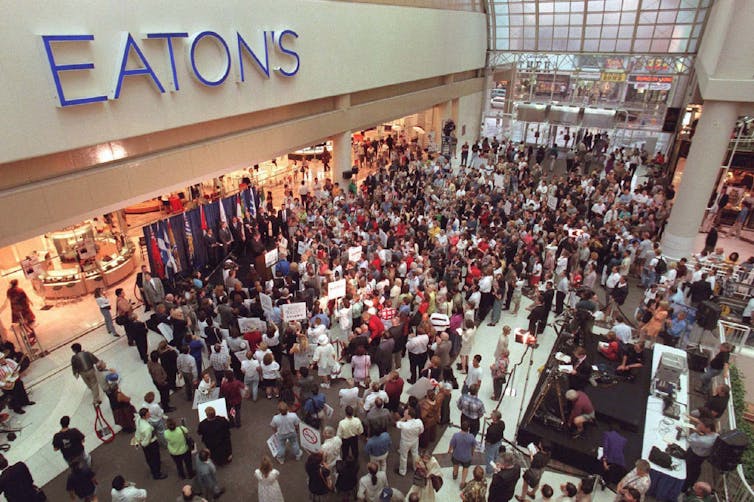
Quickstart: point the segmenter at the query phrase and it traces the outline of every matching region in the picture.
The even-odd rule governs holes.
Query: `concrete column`
[[[674,204],[663,237],[662,246],[663,254],[676,260],[689,255],[694,251],[694,245],[705,211],[707,202],[728,148],[730,137],[738,116],[738,109],[735,103],[715,101],[706,101],[690,149],[681,181],[674,199]]]
[[[333,147],[331,167],[332,171],[332,179],[333,183],[338,183],[341,188],[345,188],[349,183],[343,179],[343,173],[351,169],[353,165],[351,144],[352,132],[349,130],[332,137]]]

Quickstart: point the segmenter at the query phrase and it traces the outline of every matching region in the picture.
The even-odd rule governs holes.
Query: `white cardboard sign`
[[[241,333],[246,333],[254,331],[266,332],[267,327],[266,323],[258,318],[238,318],[239,329]]]
[[[276,264],[279,260],[278,255],[278,250],[279,249],[275,248],[265,253],[265,266],[269,268]]]
[[[281,306],[282,310],[283,319],[286,321],[290,321],[303,320],[307,318],[307,311],[305,302],[300,302],[298,303],[285,304]]]
[[[198,411],[199,421],[205,420],[206,416],[206,407],[213,407],[216,413],[216,416],[222,416],[227,419],[229,418],[228,413],[226,406],[226,402],[224,398],[218,399],[199,404],[198,407]]]
[[[270,317],[273,309],[273,304],[272,300],[270,296],[263,293],[259,293],[259,297],[261,305],[267,317]]]
[[[357,246],[353,247],[348,248],[348,255],[349,261],[353,262],[357,262],[361,259],[362,251],[362,246]]]
[[[321,446],[321,441],[320,432],[316,429],[302,422],[299,424],[300,444],[302,448],[312,453],[320,452]]]
[[[340,298],[345,296],[346,290],[346,279],[341,279],[337,281],[333,281],[328,284],[328,299],[335,299]]]

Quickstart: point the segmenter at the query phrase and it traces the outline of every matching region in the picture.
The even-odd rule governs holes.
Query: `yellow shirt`
[[[337,434],[340,438],[345,439],[360,435],[364,432],[362,423],[360,419],[355,417],[350,418],[346,417],[340,421],[338,425]]]

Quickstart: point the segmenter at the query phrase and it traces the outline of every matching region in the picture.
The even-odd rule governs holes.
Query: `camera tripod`
[[[544,384],[539,394],[534,402],[530,413],[526,418],[523,425],[528,425],[540,409],[549,393],[554,390],[556,393],[558,404],[559,418],[562,425],[567,423],[565,412],[565,407],[564,396],[559,376],[561,376],[559,372],[553,369],[549,371]]]

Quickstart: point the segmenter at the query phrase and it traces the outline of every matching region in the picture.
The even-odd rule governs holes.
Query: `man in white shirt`
[[[142,502],[147,500],[147,491],[144,489],[136,488],[135,484],[131,483],[127,483],[123,476],[118,475],[113,479],[112,484],[111,496],[113,502]]]
[[[409,355],[410,371],[410,376],[409,383],[414,383],[416,380],[418,372],[423,369],[427,359],[427,350],[429,342],[429,338],[427,334],[418,334],[409,337],[406,346]]]
[[[300,448],[298,440],[298,430],[300,422],[296,414],[289,412],[287,404],[282,402],[277,405],[279,413],[274,416],[270,424],[278,438],[280,449],[276,458],[280,464],[284,464],[287,444],[290,444],[292,451],[295,456],[296,460],[300,460],[303,454]]]
[[[373,382],[370,390],[365,393],[363,409],[366,413],[371,409],[375,402],[376,398],[381,398],[383,402],[387,402],[389,399],[387,393],[383,390],[381,390],[379,382]]]
[[[629,344],[632,338],[632,328],[627,324],[625,322],[621,315],[616,316],[616,324],[612,327],[612,331],[614,331],[617,337],[623,344]]]
[[[482,369],[480,365],[482,357],[480,354],[476,354],[473,359],[472,366],[468,368],[468,372],[464,381],[462,389],[462,394],[466,394],[469,388],[475,385],[481,386],[482,373]]]
[[[407,469],[408,453],[412,453],[412,461],[415,466],[415,462],[418,457],[418,446],[420,434],[425,430],[422,421],[416,417],[416,413],[414,408],[408,407],[404,412],[404,416],[400,421],[396,423],[396,427],[401,431],[400,446],[399,445],[400,460],[398,474],[402,476],[406,475]]]

